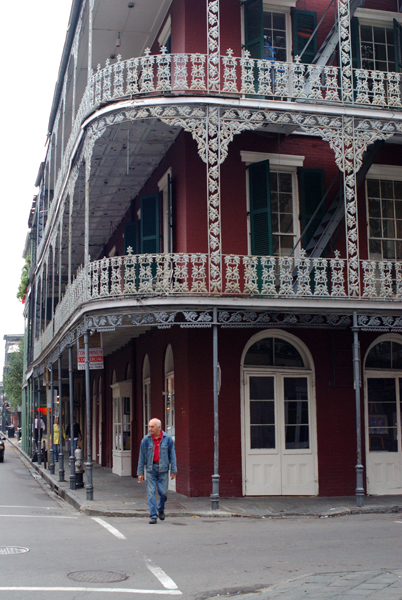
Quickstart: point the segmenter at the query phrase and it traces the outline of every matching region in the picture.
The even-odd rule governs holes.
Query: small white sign
[[[90,370],[99,369],[104,369],[103,354],[103,348],[89,348],[89,366]],[[77,352],[78,366],[78,370],[85,370],[85,349],[78,349]]]

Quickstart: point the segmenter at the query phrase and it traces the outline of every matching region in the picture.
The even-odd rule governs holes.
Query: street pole
[[[64,455],[63,440],[62,417],[63,419],[62,410],[62,384],[61,361],[61,354],[59,354],[58,359],[58,382],[59,404],[59,423],[60,441],[59,464],[59,482],[63,482],[65,473],[64,470]]]
[[[70,464],[70,489],[75,491],[76,487],[75,466],[74,442],[74,423],[73,400],[73,377],[72,354],[72,346],[69,346],[69,389],[70,411],[70,430],[69,434],[70,444],[69,458]]]
[[[219,370],[218,357],[218,336],[217,311],[216,306],[213,310],[213,394],[214,416],[214,473],[212,476],[212,493],[210,496],[212,510],[219,510],[219,483],[220,477],[218,473],[219,469],[219,406],[218,402],[219,392],[218,374]]]
[[[354,335],[353,352],[354,382],[356,410],[356,427],[357,449],[356,479],[356,488],[355,492],[356,498],[356,505],[361,508],[364,504],[363,470],[362,459],[361,436],[361,417],[360,394],[361,383],[360,372],[360,348],[358,336],[357,317],[356,311],[353,312],[353,326],[352,330]]]
[[[53,367],[53,363],[51,363],[50,368],[50,378],[51,376],[50,386],[51,400],[50,404],[51,412],[50,417],[51,437],[50,460],[49,468],[50,474],[55,474],[54,446],[54,429],[53,425],[54,417],[54,382]]]
[[[86,428],[87,450],[86,475],[86,500],[93,501],[93,466],[91,452],[91,405],[90,382],[89,348],[89,330],[86,330],[84,335],[85,351],[85,376],[86,398]]]
[[[40,466],[42,462],[42,450],[41,443],[42,435],[41,437],[42,431],[41,425],[42,419],[41,414],[41,410],[40,387],[40,374],[37,379],[37,383],[38,385],[37,389],[38,411],[38,418],[37,422],[38,428],[38,452],[37,450],[38,458],[38,466]]]

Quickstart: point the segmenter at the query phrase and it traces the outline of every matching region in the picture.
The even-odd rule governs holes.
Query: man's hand
[[[144,481],[144,476],[142,475],[138,475],[138,482],[141,483]]]
[[[170,476],[170,477],[173,481],[176,477],[176,474],[171,473]]]

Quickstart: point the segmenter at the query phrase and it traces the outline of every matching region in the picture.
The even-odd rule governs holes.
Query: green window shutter
[[[252,255],[264,256],[268,255],[272,255],[272,238],[271,215],[270,184],[269,160],[256,163],[249,165],[250,212],[251,238],[251,251]]]
[[[309,169],[299,168],[300,199],[301,215],[301,230],[303,232],[322,199],[324,195],[324,170],[320,169]],[[303,246],[305,249],[310,240],[317,229],[326,211],[326,207],[324,204],[317,213],[308,229],[302,238]]]
[[[126,256],[128,247],[131,247],[133,255],[138,253],[137,228],[137,222],[130,222],[125,224],[124,229],[124,253]]]
[[[141,246],[140,250],[141,254],[152,253],[160,253],[160,222],[159,199],[159,194],[154,194],[141,197],[141,224],[140,228],[141,234]]]
[[[351,20],[351,26],[350,30],[351,34],[352,58],[352,66],[355,70],[361,68],[361,56],[360,33],[360,27],[358,18],[354,17]]]
[[[244,5],[245,21],[245,47],[250,53],[251,58],[259,59],[263,57],[264,42],[263,37],[263,0],[246,0]]]
[[[395,18],[393,21],[394,34],[395,54],[395,72],[402,72],[402,27],[398,21]]]
[[[300,10],[293,10],[293,55],[296,56],[300,55],[309,40],[317,25],[317,17],[315,12]],[[311,64],[317,53],[317,34],[315,34],[313,40],[311,40],[302,57],[301,62]]]

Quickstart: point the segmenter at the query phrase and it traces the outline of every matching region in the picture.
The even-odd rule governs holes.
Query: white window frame
[[[297,169],[303,166],[305,157],[300,155],[277,154],[245,151],[241,151],[241,160],[248,165],[266,160],[270,161],[270,172],[276,173],[281,172],[290,173],[292,176],[292,189],[294,234],[293,234],[295,242],[300,238],[300,225],[299,214],[300,210],[299,203],[299,194],[297,174]],[[246,168],[246,199],[247,221],[247,244],[248,254],[251,254],[251,230],[250,207],[250,195],[249,172]],[[300,243],[293,254],[297,256],[300,250]]]
[[[169,168],[165,173],[158,183],[158,187],[159,191],[162,195],[162,220],[163,242],[163,253],[167,254],[169,251],[169,240],[170,242],[170,252],[173,252],[173,239],[172,216],[172,199],[171,197],[170,216],[170,228],[169,226],[168,209],[169,211],[168,202],[168,195],[169,175],[172,182],[172,168]]]
[[[167,41],[171,35],[171,15],[169,15],[165,23],[159,36],[158,37],[158,43],[160,47],[161,48],[165,46]]]
[[[374,164],[369,170],[366,176],[365,185],[366,207],[366,218],[367,240],[367,254],[370,258],[370,228],[369,201],[367,184],[369,180],[375,180],[402,181],[402,167],[393,165],[386,165]],[[389,259],[381,259],[385,261]],[[391,259],[395,261],[399,259]]]
[[[269,0],[263,0],[263,11],[269,12],[267,11],[282,13],[286,14],[286,33],[287,37],[286,42],[286,62],[293,62],[292,51],[292,30],[291,9],[296,7],[296,0],[277,0],[271,3]],[[241,27],[242,57],[244,53],[245,41],[245,23],[244,6],[242,3],[241,14]]]

